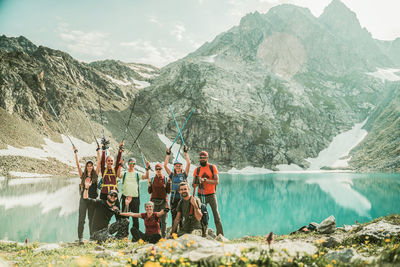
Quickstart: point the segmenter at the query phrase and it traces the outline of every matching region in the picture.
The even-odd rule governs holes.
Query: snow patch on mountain
[[[131,85],[133,83],[126,81],[122,81],[114,78],[108,75],[105,76],[110,79],[113,82],[118,85],[125,86]]]
[[[400,76],[397,74],[394,73],[400,73],[400,69],[389,69],[377,68],[377,71],[369,73],[366,74],[373,76],[382,80],[383,81],[387,80],[390,81],[398,81],[400,80]]]

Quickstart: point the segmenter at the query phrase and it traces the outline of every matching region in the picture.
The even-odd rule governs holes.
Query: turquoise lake
[[[268,174],[242,175],[220,174],[220,183],[217,188],[218,203],[225,235],[230,239],[247,235],[264,235],[272,231],[277,234],[287,234],[311,222],[319,223],[332,214],[336,219],[337,226],[359,222],[366,222],[378,217],[394,213],[400,213],[400,174],[365,174],[343,173],[272,173]],[[78,189],[79,179],[45,178],[31,178],[27,179],[7,179],[0,181],[0,239],[23,241],[27,238],[32,241],[37,240],[42,242],[73,241],[77,239],[78,205],[79,200]],[[140,212],[144,212],[143,204],[150,198],[146,187],[148,183],[141,183],[141,203]],[[208,226],[215,229],[212,214]],[[87,224],[85,230],[85,238],[89,237]],[[170,215],[168,221],[168,226],[172,225]],[[144,231],[143,220],[139,228]]]

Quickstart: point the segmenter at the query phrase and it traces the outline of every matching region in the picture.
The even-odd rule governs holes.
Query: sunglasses
[[[198,157],[201,159],[207,159],[207,157],[203,156]]]
[[[114,193],[115,194],[111,194],[110,197],[118,197],[118,195]]]
[[[162,170],[162,168],[157,168],[154,170]]]
[[[127,163],[130,165],[135,165],[137,163],[131,162]]]

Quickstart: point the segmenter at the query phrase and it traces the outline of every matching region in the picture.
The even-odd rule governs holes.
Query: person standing
[[[172,223],[173,225],[177,212],[176,208],[181,198],[179,191],[179,186],[181,182],[187,182],[187,179],[190,168],[190,160],[188,152],[188,147],[184,145],[184,153],[186,164],[185,171],[183,171],[183,167],[181,162],[177,161],[174,162],[173,172],[168,168],[168,164],[171,153],[171,149],[169,147],[166,152],[166,157],[164,163],[164,167],[168,175],[171,180],[171,191],[170,202],[172,218]]]
[[[102,146],[101,169],[101,173],[102,177],[101,182],[99,185],[101,190],[100,195],[100,199],[107,200],[109,192],[112,190],[118,191],[118,182],[116,178],[120,176],[121,166],[121,160],[124,143],[124,141],[121,141],[118,152],[117,159],[115,163],[115,167],[113,167],[114,161],[114,157],[110,155],[106,157],[106,140],[102,140],[103,146]],[[115,204],[119,210],[120,204],[118,198]]]
[[[90,238],[92,238],[93,233],[92,228],[92,224],[94,212],[94,207],[83,199],[83,195],[86,181],[90,181],[91,184],[88,190],[88,194],[90,198],[96,199],[98,196],[97,188],[99,171],[100,171],[100,156],[99,147],[96,149],[97,153],[97,162],[95,170],[94,165],[92,161],[87,161],[83,173],[78,159],[78,151],[74,145],[73,149],[75,156],[76,163],[81,182],[79,186],[79,191],[81,197],[79,203],[78,228],[78,240],[79,244],[83,244],[83,234],[86,215],[88,215]]]
[[[150,201],[154,202],[154,211],[159,212],[165,208],[169,208],[168,199],[168,194],[170,193],[171,183],[171,178],[167,179],[162,173],[162,166],[160,162],[155,165],[155,175],[152,179],[148,179],[149,184],[148,189],[148,193],[151,194]],[[166,236],[166,230],[167,214],[165,214],[160,217],[161,234],[163,238]]]
[[[121,204],[121,210],[124,212],[128,212],[139,213],[140,199],[140,189],[139,191],[140,186],[139,181],[142,179],[148,179],[149,175],[150,163],[146,161],[146,174],[140,174],[135,171],[136,160],[133,158],[128,159],[128,169],[122,176],[122,195],[120,200]],[[137,217],[132,217],[133,224],[131,228],[135,228],[139,229],[139,222]]]
[[[218,170],[216,166],[208,163],[208,153],[205,151],[201,151],[199,155],[200,165],[194,172],[193,186],[198,188],[198,195],[200,198],[205,200],[205,204],[209,204],[211,208],[213,213],[214,221],[216,228],[217,235],[224,235],[220,215],[218,209],[217,199],[216,194],[216,187],[219,183]]]

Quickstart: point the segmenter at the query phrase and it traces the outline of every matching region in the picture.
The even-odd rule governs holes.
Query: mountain
[[[176,129],[170,118],[168,104],[171,103],[181,123],[193,107],[196,111],[184,133],[187,143],[197,152],[204,149],[209,151],[211,158],[226,168],[251,166],[273,168],[280,164],[296,164],[304,168],[308,166],[307,157],[316,157],[321,150],[327,147],[334,136],[351,128],[354,123],[363,121],[380,101],[384,83],[367,74],[379,67],[392,67],[396,66],[366,30],[362,29],[355,15],[339,1],[333,1],[319,18],[314,17],[309,10],[291,5],[282,5],[272,8],[266,15],[256,12],[243,17],[239,25],[219,35],[211,43],[206,43],[188,56],[163,68],[151,86],[138,93],[138,99],[142,106],[152,105],[151,113],[159,118],[153,126],[173,138]]]
[[[352,153],[351,167],[357,170],[396,170],[399,164],[388,151],[396,144],[396,107],[398,96],[390,84],[369,74],[379,68],[398,68],[400,61],[396,55],[400,39],[390,42],[373,39],[368,31],[361,27],[355,14],[338,0],[333,0],[320,17],[314,17],[308,9],[286,4],[274,7],[265,14],[254,12],[243,17],[238,25],[223,33],[185,57],[160,69],[145,64],[106,60],[88,64],[80,62],[63,52],[35,45],[24,37],[12,38],[0,36],[0,113],[4,114],[7,127],[0,129],[0,147],[33,145],[38,146],[43,143],[42,137],[59,138],[60,131],[48,104],[52,104],[73,135],[87,142],[93,141],[79,102],[78,95],[83,99],[97,134],[101,132],[97,96],[101,98],[106,134],[115,145],[124,135],[123,117],[128,118],[131,103],[136,100],[135,112],[131,124],[136,135],[151,115],[151,121],[140,139],[143,151],[150,161],[163,161],[165,146],[157,135],[161,133],[172,139],[176,136],[177,130],[170,111],[170,104],[181,127],[193,108],[195,110],[182,134],[193,158],[203,149],[209,152],[211,161],[223,170],[248,166],[263,167],[275,170],[279,164],[295,164],[306,169],[309,165],[307,158],[316,157],[332,140],[334,136],[352,128],[354,124],[369,118],[366,127],[370,132],[365,140]],[[373,159],[367,148],[371,145],[380,151],[379,162],[367,169],[362,167]],[[388,135],[378,143],[373,140],[382,131],[392,133],[393,139]],[[30,134],[17,132],[15,124],[22,129],[31,129]],[[135,147],[134,156],[139,157]],[[132,142],[128,136],[126,143]]]
[[[44,136],[61,142],[59,133],[67,133],[57,124],[57,120],[51,110],[49,104],[53,106],[59,116],[61,121],[68,130],[69,134],[90,143],[94,141],[78,98],[81,98],[99,139],[102,127],[99,112],[98,96],[100,96],[106,137],[111,138],[112,146],[117,147],[117,139],[122,138],[124,127],[121,120],[121,116],[128,116],[129,106],[132,102],[135,94],[144,87],[149,85],[152,79],[158,72],[158,68],[148,65],[132,63],[128,64],[116,61],[95,62],[90,64],[79,62],[64,52],[41,46],[37,46],[24,37],[13,38],[2,35],[0,39],[0,111],[3,123],[0,132],[0,148],[5,148],[9,145],[16,147],[27,146],[40,147],[44,142]],[[156,137],[155,141],[150,138],[149,143],[163,145]],[[137,128],[142,127],[143,123],[137,120]],[[121,80],[127,83],[121,86]]]

